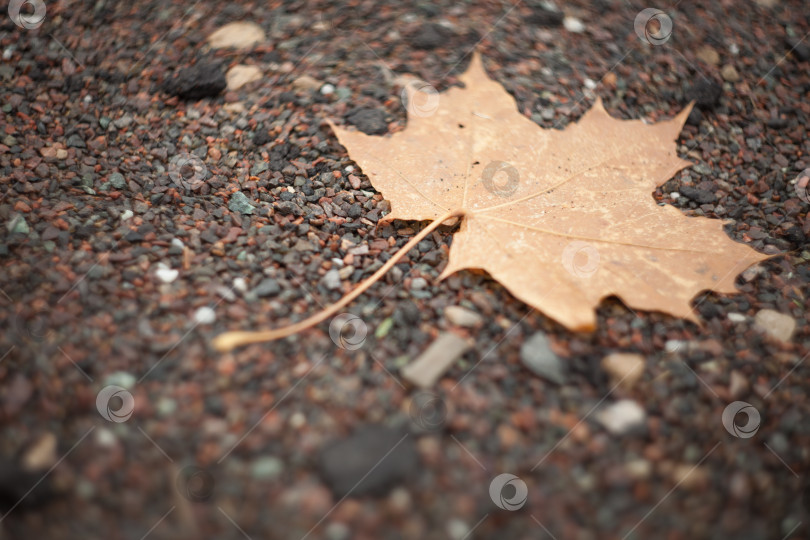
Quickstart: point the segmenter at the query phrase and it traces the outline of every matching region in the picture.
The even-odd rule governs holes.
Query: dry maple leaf
[[[407,84],[408,103],[435,101],[429,111],[412,109],[406,129],[389,136],[372,136],[330,125],[355,161],[393,208],[384,219],[434,221],[362,285],[328,309],[296,325],[274,331],[231,333],[219,336],[214,344],[221,349],[288,335],[322,321],[355,298],[428,233],[453,216],[461,219],[460,229],[454,236],[447,266],[439,279],[464,269],[483,269],[520,299],[572,330],[592,330],[596,324],[596,308],[604,297],[616,295],[632,308],[662,312],[697,321],[689,302],[701,291],[733,292],[736,274],[767,257],[727,237],[721,220],[686,216],[673,206],[656,204],[651,192],[691,162],[677,158],[675,142],[692,106],[686,108],[676,118],[652,125],[610,117],[599,99],[580,121],[562,131],[542,129],[519,112],[512,96],[487,76],[477,53],[461,79],[465,88],[454,87],[439,96]]]

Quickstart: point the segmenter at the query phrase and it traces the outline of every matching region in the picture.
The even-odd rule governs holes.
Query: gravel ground
[[[562,14],[525,2],[268,2],[47,2],[45,19],[26,30],[4,13],[0,23],[2,99],[0,237],[0,538],[297,538],[810,539],[810,312],[810,192],[797,177],[810,166],[810,25],[805,1],[679,2],[656,19],[669,38],[638,37],[633,22],[645,5],[617,0],[565,3]],[[613,298],[601,304],[597,332],[575,335],[529,308],[484,275],[464,271],[438,284],[453,230],[445,227],[424,241],[350,308],[366,339],[332,341],[327,323],[286,340],[219,355],[209,341],[224,330],[276,327],[303,318],[337,299],[381,265],[420,228],[418,222],[375,226],[390,207],[351,162],[324,121],[329,118],[374,134],[404,129],[400,74],[411,73],[442,90],[455,84],[476,45],[490,74],[515,96],[521,111],[544,128],[562,128],[579,118],[598,95],[612,115],[653,121],[673,116],[692,98],[699,102],[679,140],[680,154],[695,163],[652,195],[690,215],[724,219],[730,236],[774,257],[741,275],[736,296],[700,295],[694,302],[701,326],[656,313],[634,312]],[[446,331],[474,342],[427,393],[408,386],[401,372]],[[242,49],[210,49],[205,40],[214,30],[239,19],[258,24],[267,39]],[[237,64],[259,67],[261,78],[235,90],[223,90],[225,71]]]

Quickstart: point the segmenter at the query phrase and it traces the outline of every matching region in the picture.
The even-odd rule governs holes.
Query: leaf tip
[[[674,120],[678,126],[679,130],[683,128],[695,104],[694,99],[686,105],[682,111],[677,114]]]
[[[482,77],[489,78],[484,68],[481,55],[477,49],[472,52],[471,60],[465,72],[460,78],[466,85],[473,81]]]

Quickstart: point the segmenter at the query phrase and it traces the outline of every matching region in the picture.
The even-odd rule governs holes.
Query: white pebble
[[[791,340],[796,328],[796,321],[791,316],[769,309],[763,309],[756,314],[754,322],[757,329],[780,341],[787,342]]]
[[[592,90],[596,88],[597,84],[596,82],[589,78],[585,78],[583,82],[584,82],[584,85],[587,89]]]
[[[672,200],[676,200],[680,198],[680,196],[681,196],[679,192],[672,192],[671,194],[670,192],[670,197]]]
[[[291,417],[289,421],[290,426],[295,429],[298,429],[302,427],[306,424],[306,418],[303,413],[299,412],[295,412]]]
[[[179,270],[169,268],[164,266],[160,266],[155,273],[158,279],[164,283],[171,283],[177,278],[179,274]]]
[[[199,307],[194,314],[194,322],[197,324],[210,324],[214,323],[216,319],[216,315],[215,311],[211,308],[207,306]]]
[[[134,214],[131,210],[127,209],[122,213],[120,217],[121,221],[126,221],[130,219],[134,216]]]
[[[462,540],[468,537],[471,532],[468,525],[463,521],[457,518],[452,518],[447,524],[447,533],[450,538],[454,540]]]
[[[733,313],[729,313],[727,317],[728,317],[729,321],[733,322],[734,323],[738,323],[745,322],[746,318],[747,317],[743,314],[732,312]]]
[[[104,386],[114,385],[122,387],[128,390],[133,388],[137,381],[136,377],[128,372],[118,371],[112,373],[105,378]]]
[[[110,448],[116,446],[117,439],[114,433],[107,428],[101,427],[96,432],[96,442],[100,447]]]
[[[604,409],[598,414],[597,418],[605,427],[609,432],[615,435],[620,435],[626,433],[631,429],[644,423],[646,416],[644,409],[636,402],[632,400],[626,399],[617,402]]]
[[[248,290],[248,286],[246,281],[243,277],[238,277],[233,279],[233,288],[242,293],[244,293]]]
[[[482,317],[478,314],[472,311],[459,306],[448,306],[445,310],[444,315],[449,322],[455,325],[465,327],[474,327],[478,325],[482,322]]]
[[[171,245],[178,248],[182,249],[185,247],[182,241],[177,238],[173,238],[171,241]]]
[[[331,84],[327,83],[328,84],[325,84],[321,87],[320,92],[323,95],[329,95],[335,92],[335,86]]]
[[[582,33],[585,31],[585,27],[584,23],[580,20],[576,18],[572,17],[565,17],[563,21],[563,25],[566,30],[573,33]]]

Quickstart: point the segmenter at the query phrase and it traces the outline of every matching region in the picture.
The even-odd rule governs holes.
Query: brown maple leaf
[[[409,111],[407,128],[390,136],[371,136],[330,124],[348,153],[392,206],[384,220],[427,220],[434,221],[370,278],[332,307],[296,325],[269,332],[232,333],[217,337],[220,348],[285,336],[322,321],[355,298],[428,233],[450,218],[461,218],[460,228],[453,238],[448,264],[439,279],[463,269],[483,269],[520,299],[572,330],[592,330],[596,324],[595,310],[603,298],[615,295],[632,308],[662,312],[697,321],[689,302],[702,290],[733,293],[736,274],[767,257],[727,237],[721,220],[686,216],[671,205],[657,205],[651,192],[690,163],[677,157],[675,142],[690,111],[691,105],[673,119],[652,125],[610,117],[599,99],[579,122],[562,130],[544,130],[518,112],[514,99],[500,85],[487,76],[477,53],[461,79],[465,86],[438,95],[413,84],[406,86]]]

